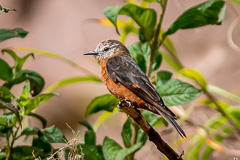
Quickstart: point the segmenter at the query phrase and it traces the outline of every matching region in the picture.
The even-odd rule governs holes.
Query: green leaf
[[[32,146],[35,147],[42,149],[46,152],[51,152],[52,151],[52,147],[50,143],[43,140],[39,138],[33,137]]]
[[[138,42],[136,42],[134,43],[129,46],[128,45],[128,49],[132,57],[144,73],[146,73],[147,67],[146,61],[144,55],[144,54],[141,48],[141,44]]]
[[[3,86],[1,87],[0,88],[0,100],[3,100],[5,102],[11,102],[12,93],[10,91],[7,87]]]
[[[30,82],[26,82],[26,84],[24,85],[22,93],[21,98],[27,99],[29,95],[31,89],[30,86]]]
[[[0,100],[0,106],[9,110],[16,115],[16,117],[20,124],[21,122],[21,121],[19,113],[19,111],[15,108],[16,107],[12,105],[12,104],[4,102],[5,101]]]
[[[112,6],[105,9],[104,12],[105,16],[112,22],[116,29],[116,31],[119,35],[119,33],[117,25],[117,16],[120,15],[125,15],[131,17],[139,26],[141,28],[144,30],[144,34],[149,40],[152,35],[156,24],[156,21],[157,15],[155,10],[147,8],[143,8],[133,4],[127,3],[119,6]]]
[[[131,124],[129,119],[127,119],[123,126],[122,133],[121,133],[124,144],[126,148],[132,147],[131,146],[132,131],[132,129]]]
[[[16,9],[12,8],[3,8],[0,4],[0,14],[4,12],[7,13],[10,11],[16,11]]]
[[[129,148],[122,149],[122,148],[118,143],[111,139],[107,137],[105,137],[103,144],[103,149],[104,155],[106,159],[107,160],[122,160],[127,156],[137,150],[141,147],[142,143],[137,143]]]
[[[5,126],[7,124],[2,117],[1,119],[0,117],[0,125],[4,125]]]
[[[29,116],[34,117],[41,121],[43,129],[44,128],[45,128],[47,124],[47,120],[43,117],[35,113],[30,112],[28,115]]]
[[[27,55],[22,58],[17,56],[15,52],[13,50],[7,49],[2,49],[2,53],[8,53],[14,60],[14,67],[12,67],[16,69],[16,72],[20,71],[23,65],[29,56],[32,56],[34,59],[34,54],[32,53],[27,54]]]
[[[156,87],[157,90],[162,97],[164,101],[167,106],[181,105],[187,103],[191,101],[203,93],[190,84],[181,81],[176,79],[172,79],[167,82],[166,83]]]
[[[169,80],[171,79],[172,75],[172,73],[168,71],[163,70],[158,72],[157,71],[156,80],[156,85],[159,86],[165,83]]]
[[[16,67],[16,71],[20,71],[23,65],[27,59],[31,56],[34,58],[34,54],[32,53],[30,53],[24,56],[25,57],[20,58],[18,63]]]
[[[219,95],[229,99],[232,100],[236,101],[236,102],[240,103],[240,97],[223,89],[217,86],[212,85],[208,84],[207,89],[208,91]]]
[[[75,83],[84,82],[92,81],[95,82],[103,82],[98,78],[93,76],[89,76],[85,77],[80,76],[78,77],[73,77],[65,79],[55,83],[49,87],[43,92],[48,93],[49,93],[56,89],[66,85]]]
[[[180,70],[180,73],[189,78],[193,80],[198,84],[200,85],[203,90],[206,90],[207,84],[207,82],[202,74],[198,71],[194,69],[188,69],[184,68]]]
[[[153,66],[152,64],[152,71],[156,71],[160,66],[162,61],[162,54],[157,50],[155,54]]]
[[[11,80],[13,76],[13,72],[11,67],[9,66],[7,62],[6,62],[2,59],[0,59],[0,69],[1,67],[0,72],[0,79],[4,80],[5,81],[10,81]]]
[[[65,159],[74,159],[76,154],[81,155],[84,157],[84,160],[105,160],[103,154],[102,150],[102,146],[100,145],[95,146],[83,144],[79,145],[81,146],[78,145],[77,149],[77,153],[68,154],[70,153],[70,149],[66,149],[65,152]],[[72,151],[72,148],[71,149]]]
[[[31,160],[35,159],[35,157],[41,157],[39,158],[43,159],[47,158],[47,154],[43,153],[44,152],[40,149],[32,146],[28,146],[20,145],[22,146],[17,146],[13,148],[12,153],[11,155],[12,159],[25,160]],[[34,152],[34,156],[33,155]]]
[[[161,51],[162,55],[162,57],[166,63],[176,71],[179,71],[183,68],[179,62],[171,56],[167,55],[167,54]]]
[[[6,113],[1,115],[0,114],[0,118],[4,120],[6,124],[4,126],[0,126],[0,130],[4,133],[7,133],[5,132],[9,130],[8,129],[12,128],[16,123],[16,116],[12,113]]]
[[[66,139],[62,132],[57,128],[54,125],[52,126],[42,130],[41,133],[42,131],[42,135],[40,136],[39,137],[43,140],[50,143],[65,143],[66,141]]]
[[[28,114],[34,109],[42,103],[46,101],[56,95],[57,94],[51,93],[45,93],[47,94],[42,94],[32,99],[28,100],[26,105],[24,105],[25,110],[25,114]],[[22,103],[20,102],[19,102],[20,104]]]
[[[96,135],[92,127],[88,122],[84,120],[85,121],[81,121],[80,124],[81,124],[88,128],[88,129],[85,133],[84,139],[85,143],[86,144],[95,146],[96,144]]]
[[[33,135],[37,135],[40,131],[40,129],[35,127],[30,127],[32,126],[28,127],[22,130],[21,135],[28,135],[26,136]]]
[[[28,70],[22,70],[18,72],[17,73],[15,79],[14,79],[8,83],[8,87],[11,88],[13,85],[21,83],[27,80],[29,80],[31,88],[31,95],[34,96],[38,95],[42,90],[45,84],[44,78],[38,73],[34,71]]]
[[[224,18],[226,7],[226,5],[224,1],[220,0],[211,0],[200,4],[191,8],[186,11],[181,15],[175,21],[164,34],[163,36],[166,36],[174,33],[178,30],[181,29],[190,29],[199,27],[207,25],[220,25],[222,21]]]
[[[17,37],[24,38],[28,33],[28,32],[20,28],[16,28],[14,29],[0,29],[0,42],[11,38]]]
[[[107,94],[94,98],[88,106],[86,111],[85,116],[86,117],[94,113],[104,110],[109,111],[107,112],[112,112],[117,105],[119,101],[119,100],[115,98],[115,97],[110,94]]]

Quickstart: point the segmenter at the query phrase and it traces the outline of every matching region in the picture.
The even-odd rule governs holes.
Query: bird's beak
[[[97,55],[99,54],[95,51],[90,51],[86,53],[83,54],[86,55]]]

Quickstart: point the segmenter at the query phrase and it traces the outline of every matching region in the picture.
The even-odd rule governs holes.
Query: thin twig
[[[173,160],[183,160],[182,158],[182,154],[180,155],[173,150],[161,137],[158,132],[154,130],[154,129],[146,120],[138,110],[132,107],[130,107],[125,103],[123,102],[119,104],[119,105],[123,111],[129,115],[148,136],[150,141],[151,141],[156,145],[157,149],[165,155],[168,159]]]
[[[158,23],[154,39],[152,44],[150,45],[151,49],[150,60],[147,72],[148,77],[150,77],[152,70],[152,66],[154,61],[155,55],[156,52],[161,45],[163,43],[164,39],[161,40],[159,44],[159,36],[162,25],[162,23],[165,12],[167,4],[167,0],[165,0],[163,5],[162,6],[162,12],[160,17],[159,18],[159,23]]]

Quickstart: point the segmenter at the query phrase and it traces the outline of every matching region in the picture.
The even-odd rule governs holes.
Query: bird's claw
[[[122,107],[123,106],[131,107],[131,105],[132,105],[130,101],[126,99],[122,99],[122,101],[121,99],[117,106],[120,111]]]

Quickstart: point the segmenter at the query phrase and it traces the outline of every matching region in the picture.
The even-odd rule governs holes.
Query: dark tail
[[[162,109],[159,109],[159,107],[156,107],[156,111],[169,123],[174,127],[182,138],[186,137],[186,135],[182,128],[181,128],[175,120],[175,117],[172,117],[172,115],[170,118],[169,114],[164,113],[167,111],[164,111],[163,113]],[[173,113],[174,116],[174,113],[172,112],[170,112],[171,116]],[[167,107],[166,108],[170,111]]]

